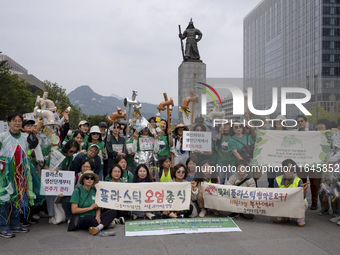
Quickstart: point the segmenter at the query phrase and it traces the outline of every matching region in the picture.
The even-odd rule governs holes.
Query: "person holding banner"
[[[99,177],[92,170],[87,170],[80,178],[79,182],[82,186],[74,190],[70,200],[72,213],[75,214],[80,214],[79,225],[79,229],[87,229],[91,235],[95,235],[99,233],[102,229],[107,228],[114,227],[116,223],[114,220],[117,214],[116,210],[108,210],[102,213],[101,212],[101,208],[99,208],[95,202],[96,191],[93,186],[99,182]]]
[[[153,168],[151,171],[151,175],[152,179],[156,182],[167,182],[171,180],[172,180],[171,173],[171,167],[170,169],[171,164],[170,157],[165,155],[159,158],[159,166],[161,166],[157,168]]]
[[[171,159],[172,167],[180,163],[185,164],[187,159],[190,157],[190,152],[188,151],[183,150],[182,146],[183,142],[183,131],[189,131],[189,128],[183,124],[178,124],[174,130],[173,131],[174,136],[176,136],[173,139],[173,145],[171,149]]]
[[[162,214],[162,218],[188,218],[188,217],[192,218],[197,216],[198,215],[197,210],[191,199],[190,204],[190,206],[188,210],[178,211],[163,211]],[[174,166],[174,167],[171,171],[171,175],[173,178],[170,182],[188,182],[184,179],[187,177],[187,168],[182,164],[178,164]],[[199,192],[195,182],[191,182],[191,197],[195,199],[198,193]]]
[[[133,183],[139,183],[152,182],[149,171],[146,165],[145,164],[141,164],[137,166],[136,170],[136,174],[135,174],[133,179]],[[141,217],[141,218],[146,216],[149,220],[153,220],[155,218],[155,214],[150,212],[142,211],[135,211],[131,213],[131,217],[134,221],[135,220],[139,217]]]
[[[305,201],[304,199],[305,211],[308,207],[308,204],[307,199],[305,194],[308,188],[309,183],[305,183],[303,184],[302,180],[298,177],[294,175],[294,170],[299,168],[295,161],[291,159],[287,159],[282,162],[282,166],[284,171],[284,175],[278,176],[274,181],[274,188],[289,188],[302,187],[303,189],[304,195]],[[283,217],[279,217],[274,220],[274,223],[281,223],[288,222],[291,220],[288,218]],[[305,217],[302,218],[298,219],[297,220],[297,224],[300,228],[301,227],[305,226]]]
[[[79,148],[79,144],[74,140],[69,140],[63,148],[64,149],[59,149],[59,152],[63,154],[62,155],[64,158],[61,163],[57,165],[55,169],[50,169],[51,161],[51,155],[48,159],[45,164],[44,169],[48,169],[51,171],[66,170],[66,171],[70,170],[73,160],[73,154],[77,152]],[[61,222],[57,222],[55,217],[54,216],[54,205],[56,197],[57,196],[46,196],[46,201],[47,209],[49,217],[49,223],[50,223],[55,225],[60,223]]]
[[[121,180],[120,182],[131,183],[134,177],[133,173],[128,170],[127,169],[127,161],[125,157],[121,156],[117,156],[115,161],[115,165],[119,165],[121,168],[123,172],[121,178],[120,176]],[[113,176],[109,175],[105,178],[105,181],[110,181],[110,177],[111,179],[112,177]],[[110,171],[111,173],[113,172],[111,171]]]
[[[235,165],[237,172],[230,177],[228,181],[226,181],[225,185],[229,185],[245,187],[256,187],[256,183],[254,179],[248,176],[247,172],[247,168],[249,168],[249,164],[245,161],[243,160],[238,160]],[[253,215],[251,214],[241,214],[244,218],[249,219],[253,219]],[[231,217],[229,218],[236,217],[239,215],[237,213],[232,213],[228,216]]]
[[[193,202],[197,200],[197,202],[201,210],[200,214],[199,212],[199,217],[204,217],[208,214],[207,208],[206,210],[204,206],[203,191],[203,184],[205,183],[209,183],[220,184],[220,179],[217,173],[213,171],[211,171],[211,163],[207,160],[203,162],[202,163],[202,167],[201,165],[200,171],[195,173],[195,178],[194,178],[199,192],[197,195],[197,197],[193,196],[192,198]],[[217,216],[220,215],[220,211],[214,210],[214,214]]]

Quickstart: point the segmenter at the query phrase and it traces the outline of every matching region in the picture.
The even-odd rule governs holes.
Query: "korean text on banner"
[[[141,211],[159,211],[166,210],[170,211],[175,210],[188,210],[190,205],[191,195],[191,184],[188,182],[178,183],[174,182],[164,183],[126,183],[104,182],[99,182],[96,186],[96,197],[95,201],[99,207],[118,210]]]
[[[205,183],[203,187],[204,206],[207,208],[238,213],[259,215],[281,217],[301,218],[305,216],[304,199],[302,188],[260,188],[242,187],[225,185],[221,185]]]
[[[58,173],[54,172],[50,172],[49,170],[42,170],[41,177],[41,186],[40,190],[41,194],[43,194],[49,196],[62,194],[65,196],[71,196],[74,190],[75,174],[73,171],[63,171],[59,170]]]
[[[254,148],[253,159],[250,164],[257,166],[281,166],[282,161],[286,159],[293,159],[297,164],[299,166],[311,165],[319,163],[325,160],[327,153],[330,149],[331,133],[330,131],[315,131],[311,132],[287,131],[282,131],[278,132],[273,130],[264,130],[258,132]]]
[[[183,134],[183,150],[188,151],[193,151],[197,150],[205,152],[211,152],[211,132],[200,132],[188,131],[184,131]]]

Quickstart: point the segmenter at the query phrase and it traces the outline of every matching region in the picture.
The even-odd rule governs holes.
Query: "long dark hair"
[[[112,172],[115,167],[118,167],[121,171],[120,180],[123,176],[123,170],[120,165],[116,164],[114,164],[111,169],[110,168],[109,175],[110,179],[112,179]]]
[[[131,182],[135,183],[139,183],[138,171],[142,168],[146,169],[147,173],[147,176],[145,178],[145,182],[152,182],[149,171],[148,167],[144,164],[139,164],[136,169],[136,171],[134,175],[133,181]]]
[[[71,139],[71,141],[70,139],[62,149],[62,153],[65,154],[67,154],[70,149],[70,148],[75,147],[77,152],[79,149],[79,145],[75,140]]]

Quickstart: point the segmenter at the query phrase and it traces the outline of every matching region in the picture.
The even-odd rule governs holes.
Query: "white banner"
[[[61,171],[60,169],[58,173],[54,172],[50,172],[49,170],[42,170],[41,175],[41,186],[40,190],[41,194],[44,194],[48,196],[63,194],[65,196],[71,196],[74,190],[75,180],[75,172],[71,171]]]
[[[188,131],[184,131],[183,134],[183,150],[188,151],[193,151],[198,150],[204,152],[211,152],[211,132],[200,132]]]
[[[222,185],[204,183],[203,188],[204,206],[208,208],[225,211],[240,213],[259,215],[281,217],[301,218],[305,216],[304,197],[302,188],[257,188]]]
[[[330,148],[331,131],[285,131],[265,130],[257,132],[256,142],[254,148],[253,160],[251,161],[251,165],[261,166],[259,165],[281,166],[282,161],[286,159],[291,159],[295,161],[298,166],[310,165],[318,163],[326,159],[326,155]]]
[[[178,183],[174,182],[160,183],[126,183],[104,182],[99,182],[96,186],[96,197],[95,201],[99,207],[118,210],[139,211],[169,211],[188,210],[190,205],[191,197],[191,184],[188,182]]]

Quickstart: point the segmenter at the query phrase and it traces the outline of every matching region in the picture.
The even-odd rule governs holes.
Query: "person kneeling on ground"
[[[230,177],[229,180],[224,184],[229,185],[247,187],[256,187],[256,183],[254,179],[249,176],[246,171],[246,168],[250,166],[249,165],[245,160],[238,160],[235,165],[237,172]],[[244,218],[249,219],[253,219],[253,215],[251,214],[241,214]],[[231,217],[237,217],[239,213],[232,213],[228,216]]]
[[[84,172],[80,178],[79,183],[83,185],[74,190],[70,200],[72,213],[75,214],[80,214],[79,225],[79,229],[88,229],[90,234],[95,235],[99,233],[102,229],[107,228],[114,227],[116,223],[114,219],[118,213],[114,210],[108,210],[102,213],[101,214],[101,210],[95,202],[96,191],[93,186],[99,182],[99,176],[92,171],[89,170]]]
[[[298,168],[296,162],[291,159],[287,159],[282,162],[282,167],[286,169],[285,170],[284,175],[281,175],[275,178],[274,183],[274,188],[289,188],[302,187],[304,192],[304,199],[305,211],[308,207],[308,203],[306,197],[306,193],[305,195],[309,183],[303,183],[301,179],[295,175],[294,174],[294,169]],[[290,220],[289,218],[283,217],[279,217],[274,220],[275,223],[280,223],[289,222]],[[304,217],[297,219],[298,225],[298,226],[302,227],[305,226],[305,217]]]

